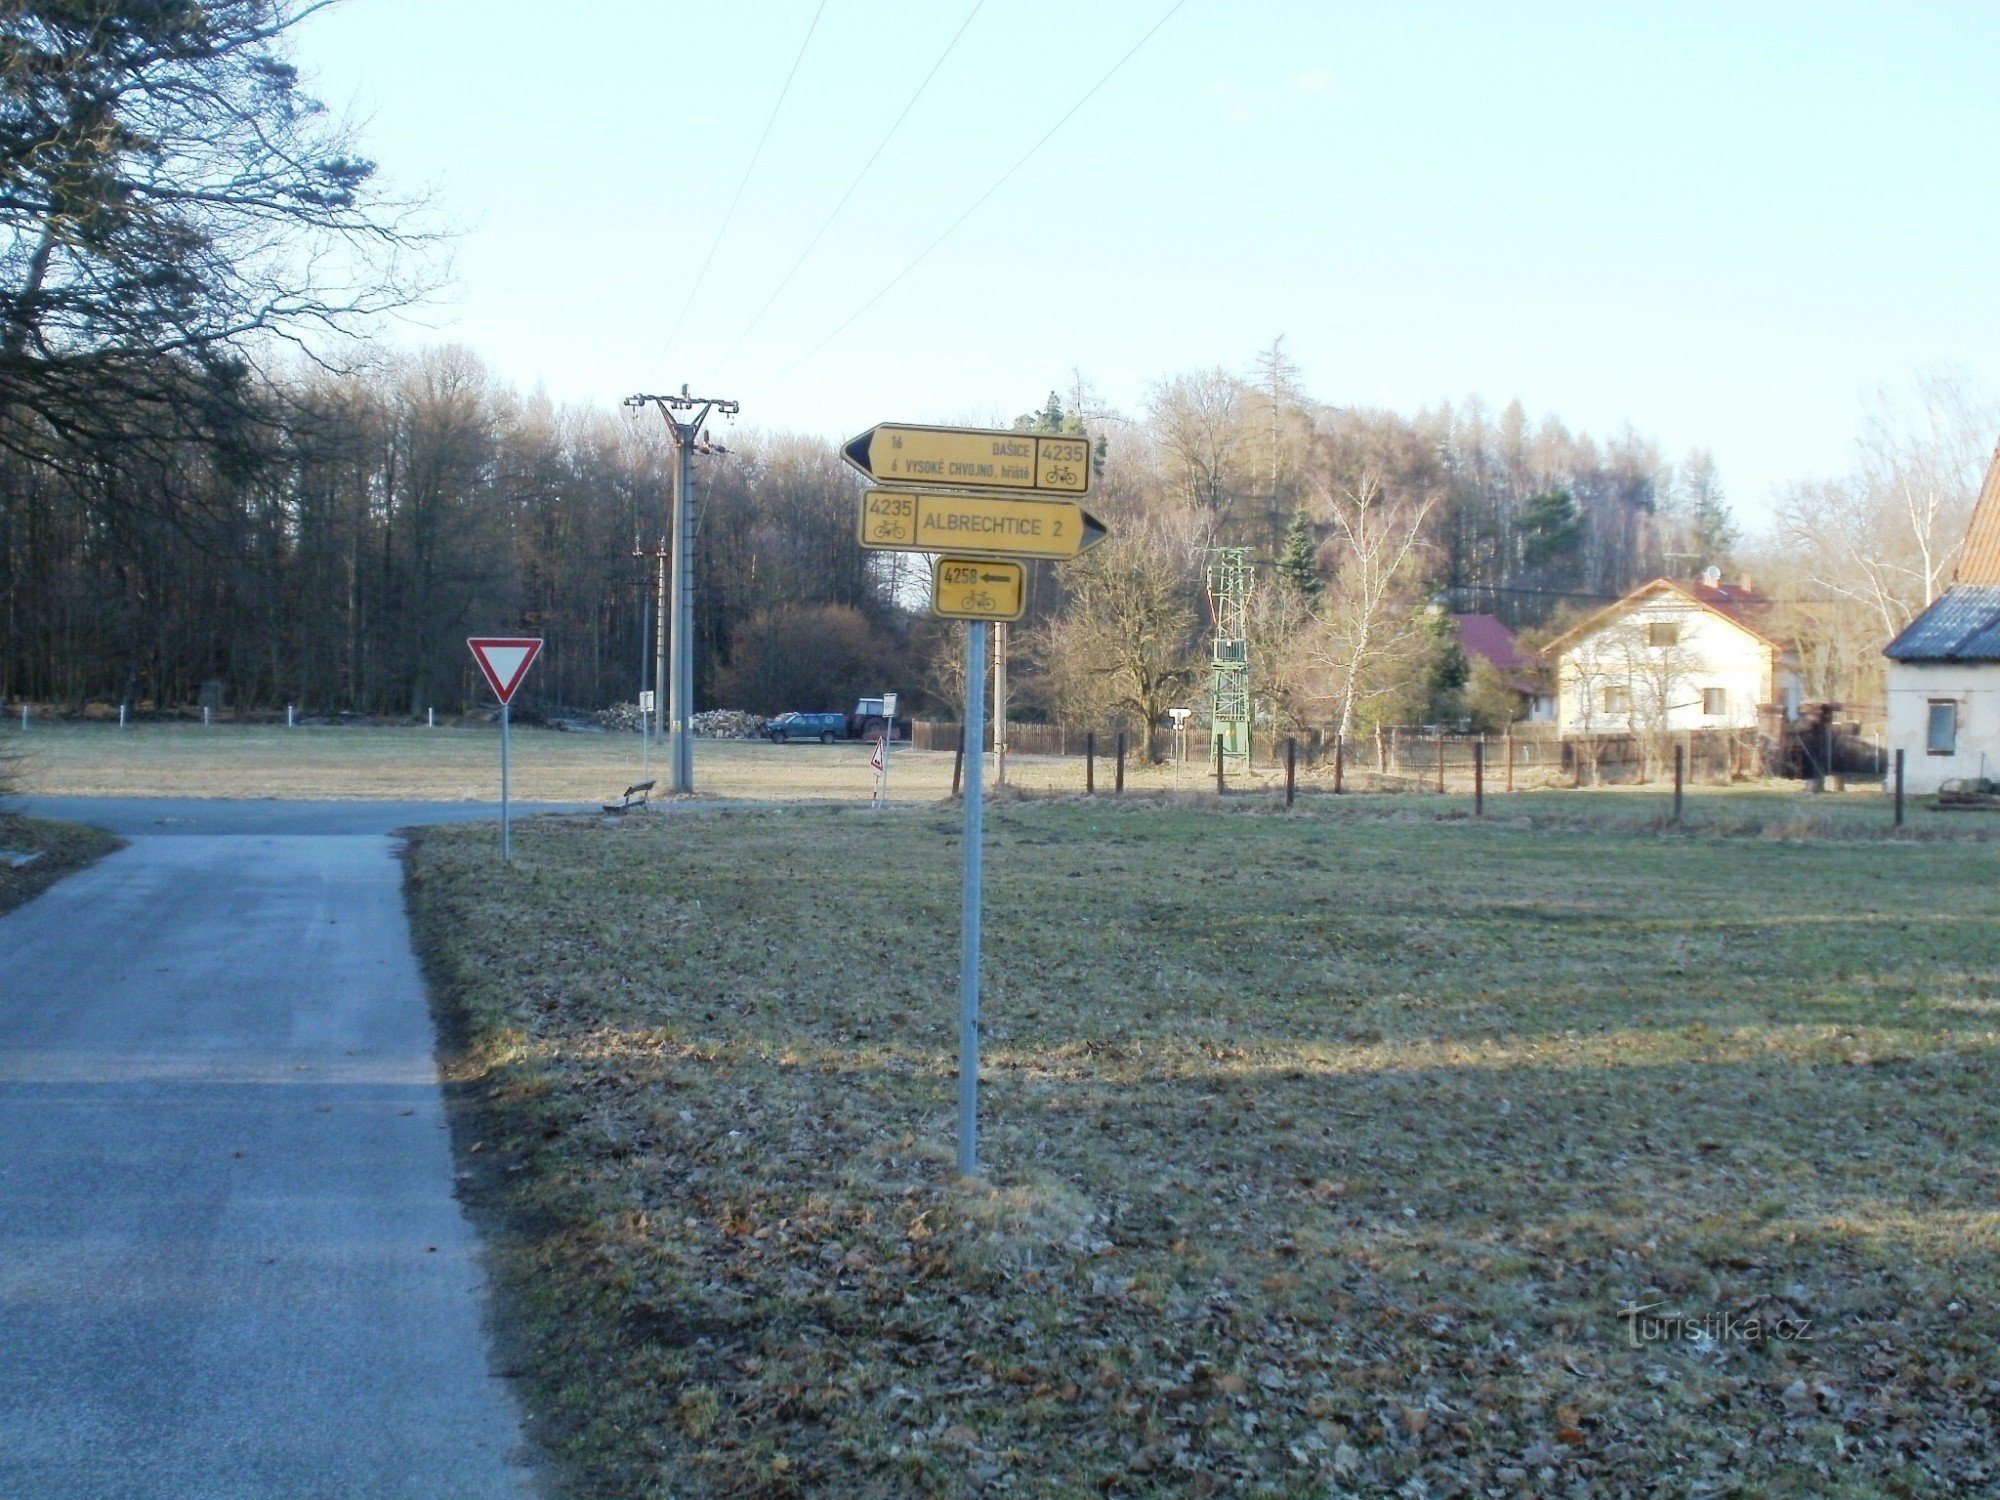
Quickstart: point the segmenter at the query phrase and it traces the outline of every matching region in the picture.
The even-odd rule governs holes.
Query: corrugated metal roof
[[[2000,585],[2000,447],[1997,447],[1976,501],[1953,582],[1963,585]]]
[[[1909,662],[2000,661],[2000,582],[1984,584],[1958,584],[1941,596],[1886,647],[1884,654],[1893,660]]]

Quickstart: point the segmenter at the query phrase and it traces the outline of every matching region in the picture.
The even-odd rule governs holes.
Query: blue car
[[[848,738],[848,723],[845,715],[837,713],[809,713],[787,712],[770,721],[764,733],[775,743],[784,743],[796,740],[817,740],[825,745]]]

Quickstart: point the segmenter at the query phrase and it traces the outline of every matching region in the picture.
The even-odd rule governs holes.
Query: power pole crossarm
[[[692,396],[685,383],[677,395],[634,394],[622,404],[635,410],[651,404],[660,411],[677,454],[671,535],[672,670],[670,675],[671,789],[679,793],[693,792],[692,716],[694,547],[693,460],[696,453],[708,454],[728,451],[710,443],[704,429],[711,414],[735,415],[741,408],[739,402],[722,398]]]

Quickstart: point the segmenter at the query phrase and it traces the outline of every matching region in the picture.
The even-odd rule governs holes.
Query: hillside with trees
[[[661,432],[631,412],[569,408],[506,387],[463,347],[394,352],[376,344],[378,314],[422,298],[436,281],[438,226],[424,202],[391,194],[344,127],[301,91],[285,38],[305,10],[288,0],[149,4],[14,6],[0,24],[0,699],[176,710],[206,691],[239,708],[413,716],[479,701],[462,638],[475,630],[531,630],[549,642],[530,692],[544,709],[626,702],[648,677],[650,559],[664,531],[671,467]],[[1861,436],[1853,473],[1796,486],[1767,534],[1744,542],[1707,451],[1671,458],[1636,430],[1593,436],[1512,403],[1397,412],[1316,400],[1278,338],[1242,364],[1162,375],[1133,412],[1114,410],[1079,372],[1015,424],[1091,437],[1111,540],[1070,566],[1034,565],[1029,618],[1011,632],[1012,714],[1096,727],[1153,721],[1169,702],[1197,700],[1206,674],[1205,549],[1245,547],[1255,567],[1251,654],[1259,710],[1278,728],[1495,720],[1509,703],[1456,648],[1449,615],[1487,612],[1532,635],[1649,579],[1753,562],[1799,647],[1810,695],[1864,704],[1880,692],[1879,646],[1944,586],[1999,413],[1959,376],[1931,375],[1902,407],[1884,406]],[[696,699],[756,711],[844,707],[862,691],[895,685],[930,712],[953,711],[956,638],[925,613],[920,560],[855,546],[857,488],[830,436],[747,430],[700,460]]]

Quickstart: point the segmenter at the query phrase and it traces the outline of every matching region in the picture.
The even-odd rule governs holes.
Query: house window
[[[1678,645],[1680,634],[1680,625],[1675,622],[1649,623],[1646,627],[1646,643],[1649,648],[1670,648]]]
[[[1927,752],[1936,755],[1951,755],[1955,753],[1958,707],[1956,700],[1931,700],[1928,706]]]
[[[1727,691],[1719,688],[1704,688],[1702,692],[1702,712],[1707,717],[1724,717],[1727,713]]]
[[[1612,714],[1629,712],[1630,707],[1630,696],[1627,687],[1614,685],[1602,688],[1602,705],[1604,712]]]

